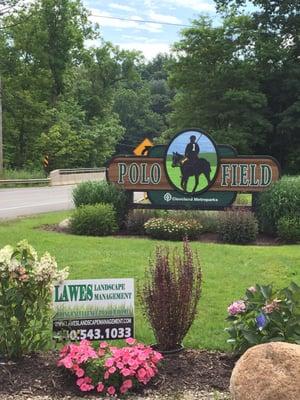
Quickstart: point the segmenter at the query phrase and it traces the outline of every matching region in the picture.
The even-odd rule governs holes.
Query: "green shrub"
[[[182,221],[178,221],[172,218],[152,218],[144,224],[145,228],[146,234],[153,238],[157,239],[166,240],[183,240],[186,236],[190,240],[197,239],[200,235],[202,230],[202,226],[199,222],[190,220]]]
[[[295,216],[285,216],[280,218],[277,225],[277,230],[278,236],[282,241],[291,243],[295,243],[299,241],[300,241],[300,214],[296,214]]]
[[[164,213],[163,211],[155,210],[149,210],[137,209],[129,212],[126,224],[126,227],[129,233],[137,235],[145,235],[146,233],[144,225],[149,219],[163,215]]]
[[[80,235],[103,236],[109,235],[115,233],[118,228],[116,220],[116,213],[112,205],[99,203],[101,204],[89,205],[78,207],[71,216],[70,225],[71,232]]]
[[[129,208],[129,199],[125,191],[119,188],[112,184],[103,181],[97,182],[87,181],[89,182],[83,182],[76,187],[73,191],[73,201],[76,207],[79,207],[83,205],[93,205],[101,203],[107,204],[111,204],[114,208],[116,212],[117,220],[118,224],[120,227],[124,226],[128,212]]]
[[[289,287],[283,289],[278,291],[274,290],[271,285],[265,286],[258,285],[248,288],[244,298],[230,304],[227,310],[229,314],[227,320],[231,326],[225,329],[231,338],[227,340],[233,347],[235,353],[242,353],[252,346],[267,342],[282,341],[300,344],[300,287],[292,282]]]
[[[277,225],[281,217],[292,216],[299,212],[300,208],[300,176],[290,177],[287,176],[276,182],[267,190],[259,196],[257,207],[257,214],[260,224],[261,229],[266,233],[275,234],[277,233]]]
[[[255,241],[258,233],[258,224],[256,219],[253,213],[240,211],[226,211],[219,215],[218,230],[219,238],[222,242],[229,243],[246,244]]]
[[[51,341],[51,331],[50,326],[53,312],[51,307],[52,301],[52,292],[53,284],[60,282],[68,277],[68,273],[67,269],[59,271],[55,259],[47,252],[39,259],[35,249],[24,240],[18,243],[16,247],[6,246],[0,250],[0,357],[18,358],[27,353],[45,349]]]

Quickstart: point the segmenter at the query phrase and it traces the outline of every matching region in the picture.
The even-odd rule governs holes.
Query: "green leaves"
[[[300,343],[300,288],[294,281],[289,286],[276,292],[271,285],[257,285],[253,288],[247,289],[244,300],[246,304],[246,311],[231,315],[226,318],[230,326],[225,329],[230,338],[228,341],[232,346],[235,352],[240,353],[244,352],[247,348],[260,343],[264,343],[272,341],[285,341],[293,343]],[[263,323],[259,322],[262,318]]]
[[[58,272],[55,260],[51,259],[49,254],[42,257],[38,261],[36,251],[25,241],[21,241],[12,252],[12,255],[7,262],[1,265],[0,278],[0,355],[9,358],[18,358],[29,352],[43,349],[48,345],[51,338],[51,286]],[[1,255],[1,260],[7,253],[7,248],[0,249]]]

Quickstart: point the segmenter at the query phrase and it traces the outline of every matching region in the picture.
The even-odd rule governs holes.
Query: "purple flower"
[[[257,326],[260,331],[264,328],[267,323],[267,320],[264,314],[262,313],[260,314],[256,317],[256,322]]]
[[[227,310],[229,314],[234,316],[234,315],[245,312],[246,310],[246,305],[244,301],[243,300],[239,300],[232,303],[227,309]]]

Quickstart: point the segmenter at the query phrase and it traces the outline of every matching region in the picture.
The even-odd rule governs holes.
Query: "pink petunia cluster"
[[[84,340],[77,344],[71,344],[64,347],[61,351],[58,366],[62,366],[73,372],[78,378],[76,382],[81,391],[90,391],[95,389],[100,393],[112,396],[118,393],[123,394],[135,386],[141,384],[145,385],[157,374],[158,370],[157,365],[162,358],[161,354],[150,347],[136,342],[132,337],[125,340],[127,346],[120,348],[110,346],[105,342],[100,342],[98,348],[93,348],[91,342]]]
[[[246,311],[246,305],[244,301],[242,300],[238,300],[240,301],[236,301],[231,304],[230,305],[227,309],[227,310],[229,314],[234,316],[234,315],[242,313]]]

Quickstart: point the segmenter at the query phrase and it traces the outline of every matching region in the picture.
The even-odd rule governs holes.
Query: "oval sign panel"
[[[195,129],[182,131],[171,140],[166,150],[165,157],[165,170],[170,184],[177,190],[184,193],[189,193],[198,194],[206,191],[212,186],[216,179],[218,173],[219,161],[217,146],[211,137],[202,131]]]

